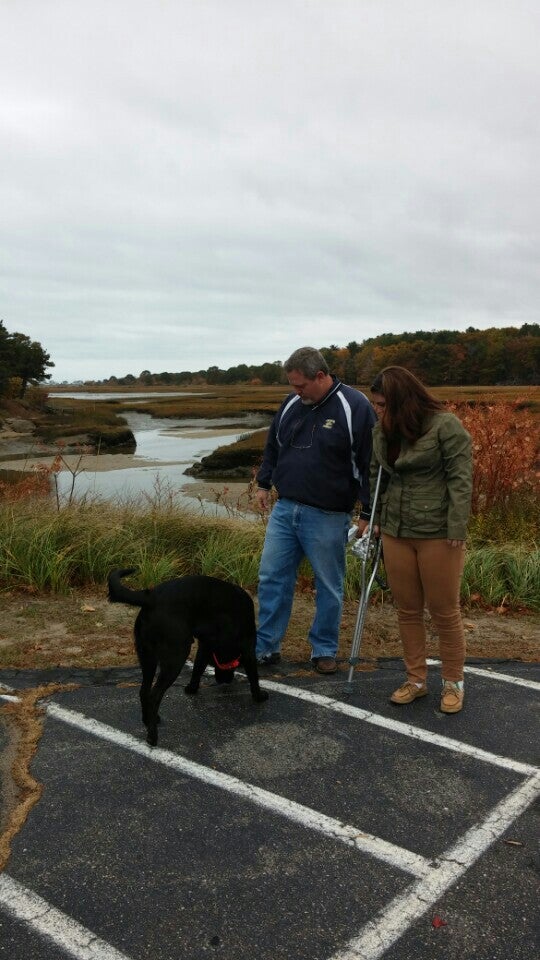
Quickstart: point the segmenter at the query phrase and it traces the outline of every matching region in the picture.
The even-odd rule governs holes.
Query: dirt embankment
[[[75,591],[67,597],[55,595],[33,595],[16,591],[0,593],[0,669],[44,669],[53,667],[98,668],[136,665],[132,634],[136,610],[122,605],[112,605],[106,600],[105,589],[98,593]],[[469,658],[506,659],[540,661],[540,618],[536,616],[519,616],[479,610],[463,611]],[[365,660],[401,656],[395,612],[390,603],[370,605],[367,615],[360,653]],[[313,613],[313,596],[309,592],[296,594],[291,620],[282,651],[284,658],[296,663],[306,663],[311,652],[306,639]],[[357,611],[357,602],[345,601],[339,655],[344,661],[349,657]],[[428,621],[429,655],[437,656],[437,640],[431,633]]]
[[[2,398],[0,405],[0,462],[9,463],[14,462],[18,469],[22,469],[26,461],[56,456],[61,451],[63,455],[80,455],[82,450],[95,453],[99,450],[117,450],[134,451],[136,446],[133,431],[113,415],[107,423],[100,423],[98,418],[93,418],[89,423],[86,417],[78,425],[76,411],[62,411],[46,408],[33,408],[24,402]]]

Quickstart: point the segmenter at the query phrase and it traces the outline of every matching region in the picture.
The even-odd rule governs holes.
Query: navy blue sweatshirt
[[[333,386],[320,402],[305,406],[297,394],[290,394],[277,412],[270,427],[257,480],[259,486],[269,490],[273,484],[280,498],[287,498],[328,511],[351,512],[358,499],[364,508],[369,505],[369,467],[371,452],[371,432],[376,419],[369,401],[363,393],[342,383],[333,376]]]

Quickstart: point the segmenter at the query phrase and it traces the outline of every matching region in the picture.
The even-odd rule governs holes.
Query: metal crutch
[[[349,660],[350,666],[344,692],[351,693],[353,688],[352,681],[355,667],[359,661],[358,656],[363,628],[371,589],[376,578],[382,550],[382,537],[375,538],[373,534],[374,516],[379,494],[382,476],[382,466],[379,467],[372,504],[371,518],[364,534],[352,543],[351,552],[362,560],[361,575],[361,590],[358,610]],[[367,579],[367,565],[371,561],[371,573]]]

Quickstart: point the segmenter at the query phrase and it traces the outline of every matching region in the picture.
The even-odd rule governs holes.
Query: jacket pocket
[[[441,535],[447,526],[447,504],[445,498],[418,495],[410,499],[407,514],[404,518],[405,526],[419,536]]]

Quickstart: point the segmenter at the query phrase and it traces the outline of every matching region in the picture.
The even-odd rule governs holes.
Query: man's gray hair
[[[329,374],[329,368],[327,363],[320,351],[312,347],[306,346],[295,350],[285,362],[283,366],[286,373],[296,370],[300,372],[310,380],[314,380],[320,370],[325,374]]]

